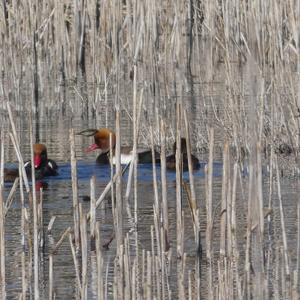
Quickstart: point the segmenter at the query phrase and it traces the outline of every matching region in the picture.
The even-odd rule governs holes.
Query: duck
[[[79,132],[78,135],[90,136],[94,136],[94,143],[89,146],[86,150],[86,152],[91,152],[97,150],[101,151],[96,160],[97,164],[105,165],[110,163],[110,136],[111,138],[111,145],[113,152],[113,159],[112,163],[115,164],[116,160],[114,155],[116,143],[116,137],[115,133],[111,129],[105,128],[98,129],[89,129]],[[143,164],[148,163],[152,163],[152,153],[150,149],[137,149],[138,159],[138,163]],[[122,146],[121,149],[121,164],[127,164],[131,162],[133,158],[132,151],[132,147]],[[159,153],[155,151],[155,162],[159,162],[160,158]]]
[[[188,162],[187,147],[187,143],[185,138],[181,138],[181,145],[182,165],[182,171],[188,171]],[[166,157],[166,166],[167,170],[172,171],[176,171],[176,141],[173,145],[173,154],[170,155]],[[192,154],[191,153],[191,158],[192,166],[193,170],[197,170],[200,168],[200,164],[198,158]]]
[[[58,175],[58,167],[55,161],[51,159],[48,159],[47,153],[47,149],[45,145],[37,143],[33,145],[34,158],[35,178],[38,180],[42,179],[45,177]],[[9,182],[14,181],[18,176],[19,178],[19,173],[18,169],[9,169],[5,168],[4,171],[4,180],[5,182]],[[25,170],[28,177],[31,177],[31,161],[26,161],[24,164]]]

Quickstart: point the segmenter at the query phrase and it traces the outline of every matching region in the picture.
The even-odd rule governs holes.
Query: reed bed
[[[0,284],[1,298],[5,300],[7,293],[6,275],[9,271],[5,263],[7,220],[15,191],[19,189],[21,207],[20,228],[21,256],[18,276],[22,279],[18,298],[56,299],[54,278],[61,247],[67,245],[74,264],[75,299],[89,299],[91,292],[95,299],[268,299],[299,299],[299,206],[295,221],[298,240],[296,254],[288,243],[284,196],[281,190],[281,180],[288,178],[298,181],[299,171],[299,44],[300,6],[297,1],[213,1],[207,0],[173,1],[137,0],[115,1],[56,1],[1,1],[0,35],[1,39],[0,57],[1,73],[0,89],[1,141],[0,193]],[[40,127],[44,119],[59,118],[88,120],[96,127],[114,127],[116,132],[116,168],[111,167],[111,179],[100,195],[96,195],[94,177],[90,182],[91,205],[86,211],[79,200],[76,147],[74,129],[62,130],[60,140],[68,140],[72,182],[72,225],[63,231],[57,241],[52,241],[51,232],[59,220],[51,219],[47,236],[43,236],[43,192],[34,190],[34,169],[30,186],[24,167],[24,141],[28,142],[33,160],[32,144],[41,139],[48,141]],[[159,150],[161,158],[160,173],[153,163],[153,221],[149,229],[149,247],[140,244],[139,219],[143,196],[139,186],[136,148],[140,144],[147,145],[152,151]],[[170,219],[169,189],[166,172],[166,156],[174,140],[176,144],[175,219]],[[102,240],[98,209],[110,192],[113,220],[113,233],[110,241],[106,243]],[[122,122],[128,122],[132,131],[133,159],[130,166],[121,166],[120,149],[123,139]],[[6,187],[3,181],[4,162],[16,158],[19,164],[19,178],[11,188],[11,193],[5,198]],[[195,151],[205,164],[204,186],[197,186],[192,170],[191,151]],[[182,178],[181,139],[187,138],[188,180]],[[48,290],[43,289],[40,282],[42,258],[45,253],[48,265]],[[215,194],[219,179],[214,176],[214,162],[222,160],[221,193]],[[20,131],[28,115],[30,120],[28,137]],[[186,243],[188,230],[192,231],[193,243]],[[104,251],[111,251],[111,259],[105,260]],[[44,242],[51,244],[47,253],[43,247]],[[122,175],[129,170],[127,183]]]

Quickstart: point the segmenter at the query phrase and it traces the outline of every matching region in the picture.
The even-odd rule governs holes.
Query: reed
[[[70,130],[70,136],[71,156],[71,170],[72,180],[73,200],[73,208],[74,228],[74,235],[75,239],[76,251],[79,251],[80,247],[80,239],[79,218],[79,206],[78,195],[77,174],[77,164],[75,151],[74,132],[73,130]]]
[[[34,243],[33,248],[34,262],[33,260],[34,266],[34,296],[35,300],[38,300],[40,296],[39,289],[39,240],[38,235],[39,237],[38,210],[38,204],[36,195],[35,182],[36,184],[35,177],[35,168],[31,168],[32,186],[33,186],[32,191],[32,193],[29,193],[29,200],[31,200],[33,204],[32,208],[33,210],[33,237]],[[31,165],[34,166],[34,159],[33,144],[33,140],[32,123],[30,123],[30,142],[31,148],[30,146],[31,158]]]
[[[90,181],[90,208],[80,207],[76,149],[73,128],[67,133],[58,133],[60,140],[69,140],[72,183],[72,226],[63,232],[68,235],[75,273],[76,298],[89,298],[90,260],[94,259],[97,279],[95,290],[99,299],[116,298],[148,299],[253,298],[297,298],[299,293],[299,210],[294,223],[298,226],[297,251],[293,251],[292,232],[287,221],[285,194],[282,190],[288,175],[297,183],[299,172],[299,70],[299,45],[300,1],[265,0],[249,1],[143,1],[130,0],[122,1],[42,1],[2,1],[0,6],[1,66],[0,97],[1,143],[0,192],[0,215],[1,295],[4,299],[8,286],[6,256],[10,248],[6,241],[7,227],[20,197],[21,280],[20,297],[42,298],[39,267],[43,264],[38,244],[46,246],[48,237],[42,236],[45,217],[45,192],[38,193],[30,186],[24,166],[23,153],[29,143],[32,161],[34,136],[52,142],[40,125],[48,118],[53,119],[63,115],[73,127],[82,126],[73,120],[92,120],[93,124],[109,127],[115,124],[117,140],[115,149],[116,167],[111,166],[111,178],[98,196],[95,178]],[[149,232],[149,244],[142,244],[144,198],[137,161],[139,144],[147,145],[153,151],[160,149],[161,165],[152,164],[153,191],[150,223],[146,225]],[[102,217],[107,212],[99,210],[110,191],[114,231],[109,242],[104,244],[109,251],[109,259],[102,248]],[[9,190],[3,185],[4,161],[16,160],[19,164],[19,177]],[[166,159],[174,139],[176,143],[176,186],[169,180]],[[132,144],[133,161],[124,168],[120,162],[121,146],[129,131]],[[54,299],[55,260],[62,252],[49,251],[49,298]],[[205,167],[197,178],[192,169],[192,153],[196,153]],[[183,175],[182,136],[187,142],[188,173]],[[51,215],[47,233],[55,233],[55,225],[61,220]],[[27,116],[37,121],[29,126],[30,138],[24,135]],[[128,182],[122,176],[129,167]],[[123,121],[131,130],[123,132]],[[202,263],[202,246],[207,263]],[[222,172],[218,170],[217,162],[222,164]],[[34,188],[34,168],[31,175]],[[32,207],[27,207],[27,200],[32,202]],[[15,151],[10,151],[9,141]],[[89,249],[88,236],[92,241]]]
[[[0,143],[1,151],[0,172],[1,176],[0,177],[0,227],[0,259],[1,272],[0,270],[1,276],[0,286],[1,292],[1,296],[4,300],[6,297],[6,277],[5,256],[5,206],[3,194],[4,182],[4,148],[3,133],[1,130],[1,145]]]

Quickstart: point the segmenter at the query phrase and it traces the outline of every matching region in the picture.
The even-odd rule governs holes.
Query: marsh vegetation
[[[0,284],[2,297],[29,298],[128,299],[298,299],[299,288],[300,210],[297,196],[299,183],[299,80],[300,74],[299,47],[300,1],[247,0],[233,1],[218,0],[162,1],[153,0],[95,1],[76,0],[70,1],[2,0],[0,8],[0,108],[1,130],[0,223]],[[96,180],[92,173],[84,173],[87,185],[83,191],[89,194],[90,203],[81,202],[83,162],[86,157],[83,150],[88,138],[74,134],[87,128],[109,127],[116,132],[116,166],[97,170],[107,173],[107,177]],[[34,177],[30,184],[23,166],[25,157],[33,159],[32,145],[36,142],[44,142],[69,175],[60,178],[68,187],[59,193],[60,179],[49,184],[48,191],[36,190]],[[142,145],[159,152],[161,163],[147,166],[152,178],[145,184],[137,159],[137,148]],[[11,186],[3,183],[3,169],[6,162],[18,162],[20,176]],[[133,160],[129,166],[120,165],[120,148],[124,143],[132,146]],[[166,172],[166,157],[176,140],[175,173]],[[190,164],[187,172],[181,173],[181,137],[187,138],[186,156]],[[201,170],[193,173],[191,165],[192,152],[201,160]],[[59,265],[71,261],[68,269],[73,275],[63,276]],[[111,239],[104,229],[106,221],[111,223]],[[60,211],[69,212],[69,217],[58,217]],[[74,289],[70,291],[66,285],[74,282]]]

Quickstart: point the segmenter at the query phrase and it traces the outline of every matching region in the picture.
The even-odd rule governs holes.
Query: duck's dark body
[[[176,169],[176,155],[174,154],[167,156],[166,161],[166,166],[168,170],[175,171]],[[182,170],[184,171],[188,171],[188,157],[186,153],[183,153],[182,156]],[[198,158],[193,155],[191,155],[192,167],[193,170],[196,170],[200,168],[200,164]]]
[[[43,179],[45,177],[53,176],[57,176],[58,174],[57,169],[58,171],[58,167],[55,161],[51,159],[47,159],[46,161],[42,162],[42,164],[37,168],[35,168],[35,178],[39,180],[39,179]],[[29,161],[25,163],[25,169],[28,176],[31,177],[31,162]]]
[[[188,171],[188,160],[187,149],[186,140],[185,138],[181,138],[181,153],[182,167],[182,171]],[[176,171],[176,141],[173,146],[173,151],[174,153],[166,157],[166,168],[171,171]],[[191,155],[192,170],[196,170],[200,168],[200,164],[198,158],[192,154]]]
[[[111,148],[113,152],[114,157],[116,142],[116,137],[115,133],[111,130],[107,128],[102,128],[98,130],[96,129],[88,129],[83,131],[79,133],[80,135],[93,136],[95,143],[91,144],[87,149],[87,152],[95,151],[96,150],[100,150],[101,152],[96,159],[96,163],[101,164],[110,164],[109,154]],[[137,149],[138,159],[138,163],[152,163],[152,155],[151,150],[147,149]],[[123,146],[121,149],[121,163],[128,163],[132,154],[132,147]],[[156,163],[160,161],[159,153],[155,152],[155,157]],[[122,155],[125,158],[122,161]]]

